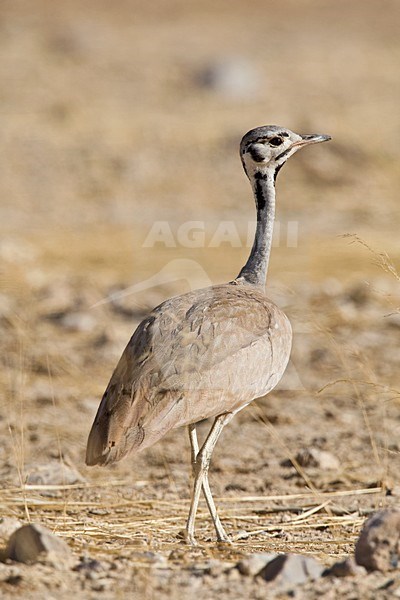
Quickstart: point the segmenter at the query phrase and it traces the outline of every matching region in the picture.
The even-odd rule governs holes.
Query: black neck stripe
[[[265,207],[266,203],[266,199],[264,193],[263,187],[261,182],[259,178],[258,180],[257,178],[255,188],[255,193],[257,206],[257,210],[263,210]]]
[[[268,174],[264,172],[258,171],[257,170],[254,174],[254,179],[257,181],[261,180],[265,180],[268,178]]]
[[[276,179],[278,174],[280,170],[283,166],[284,163],[283,163],[279,165],[278,165],[275,170],[274,175],[274,182],[276,182]]]

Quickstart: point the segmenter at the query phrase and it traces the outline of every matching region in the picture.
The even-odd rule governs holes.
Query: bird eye
[[[283,140],[279,137],[274,137],[269,140],[269,144],[273,146],[278,146],[282,144],[283,142]]]

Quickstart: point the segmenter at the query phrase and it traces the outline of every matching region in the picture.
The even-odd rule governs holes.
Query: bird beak
[[[292,144],[291,148],[296,147],[300,147],[311,144],[318,143],[331,140],[331,136],[327,135],[319,134],[311,134],[309,135],[303,135],[301,140]]]

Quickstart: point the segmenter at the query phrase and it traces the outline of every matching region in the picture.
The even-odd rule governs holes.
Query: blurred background
[[[320,444],[336,449],[343,466],[350,448],[370,458],[359,467],[358,477],[370,478],[373,461],[379,478],[398,458],[398,388],[399,282],[396,270],[400,257],[399,166],[399,3],[395,0],[258,1],[220,0],[152,2],[91,0],[37,1],[2,0],[0,8],[0,230],[0,313],[2,360],[0,383],[3,398],[0,423],[5,442],[0,449],[0,469],[5,479],[26,478],[34,464],[66,455],[82,472],[85,442],[97,405],[117,360],[133,330],[148,309],[173,294],[235,277],[249,252],[255,211],[250,189],[238,157],[239,140],[248,129],[265,124],[279,124],[300,133],[330,133],[332,142],[306,149],[291,159],[278,178],[277,233],[270,266],[268,292],[289,314],[295,330],[293,357],[280,391],[265,404],[293,450],[320,430]],[[158,481],[150,495],[167,476],[163,493],[188,495],[186,464],[175,451],[182,443],[183,432],[174,432],[134,464]],[[224,454],[234,460],[239,435],[253,434],[267,454],[269,441],[251,416],[243,416],[242,429],[227,438]],[[293,415],[303,412],[306,418],[293,430]],[[86,470],[85,477],[104,478],[104,472]],[[246,485],[250,492],[261,487],[249,477]],[[392,454],[389,463],[381,458],[390,446]],[[118,468],[132,472],[132,461]]]
[[[223,280],[237,272],[247,249],[207,248],[220,220],[233,220],[245,243],[248,220],[254,220],[253,201],[238,158],[238,143],[246,130],[262,124],[279,124],[301,132],[331,133],[334,142],[299,154],[280,179],[278,215],[283,235],[271,266],[274,276],[279,272],[287,222],[298,221],[299,248],[292,248],[285,259],[285,271],[294,260],[303,278],[310,268],[302,255],[305,250],[325,253],[326,244],[335,244],[337,252],[345,252],[346,243],[334,241],[337,234],[357,232],[373,245],[397,254],[398,211],[396,206],[399,183],[398,157],[399,149],[398,5],[396,1],[336,2],[257,1],[248,6],[239,1],[163,2],[101,1],[51,3],[43,0],[34,3],[3,0],[1,7],[1,134],[2,159],[0,167],[1,225],[9,245],[30,240],[40,258],[54,259],[59,273],[67,263],[78,271],[90,259],[100,268],[106,263],[116,272],[122,268],[132,281],[152,272],[172,257],[196,258],[213,278]],[[177,247],[177,228],[186,221],[204,221],[206,249],[141,248],[155,220],[168,220]],[[330,247],[323,271],[349,269],[347,263],[336,265]]]

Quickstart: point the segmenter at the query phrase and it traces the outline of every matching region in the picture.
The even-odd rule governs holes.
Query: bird
[[[257,222],[254,241],[247,261],[235,279],[223,284],[216,284],[168,299],[152,310],[133,333],[113,373],[101,401],[88,438],[86,457],[86,465],[109,465],[132,453],[141,451],[157,442],[172,429],[187,426],[189,434],[193,483],[188,516],[184,533],[187,544],[196,545],[195,522],[200,496],[203,492],[219,542],[231,543],[217,512],[208,477],[211,456],[222,431],[235,415],[252,401],[269,393],[281,379],[289,360],[292,342],[292,330],[288,317],[265,295],[266,279],[272,243],[275,208],[275,186],[278,173],[289,157],[305,146],[330,140],[330,136],[321,134],[301,135],[278,125],[256,127],[246,133],[240,142],[240,157],[244,171],[251,184],[257,212]],[[199,445],[197,434],[198,423],[210,418],[214,421],[203,444]]]

